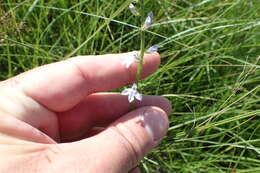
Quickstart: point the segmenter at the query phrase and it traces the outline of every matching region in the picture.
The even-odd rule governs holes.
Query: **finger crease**
[[[80,68],[80,64],[79,66],[75,61],[74,63],[73,57],[72,59],[68,59],[66,60],[67,62],[72,64],[75,68],[80,76],[87,82],[88,80],[88,82],[92,80],[89,80],[89,78],[86,73],[83,72],[81,66]],[[87,90],[87,91],[91,92],[89,87]],[[90,86],[92,85],[88,85],[88,87]]]
[[[131,157],[131,162],[132,160],[131,166],[136,166],[135,163],[137,163],[139,159],[138,160],[139,156],[138,153],[133,145],[127,138],[124,134],[122,134],[120,129],[116,126],[112,126],[112,127],[108,129],[110,129],[117,134],[122,138],[123,138],[123,141],[125,141],[123,145],[123,146],[127,148],[125,149],[129,151],[130,150],[131,150],[130,152],[132,156]]]

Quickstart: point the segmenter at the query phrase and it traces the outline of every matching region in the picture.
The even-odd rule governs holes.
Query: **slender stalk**
[[[139,86],[139,82],[141,79],[142,69],[143,63],[143,59],[145,51],[145,34],[144,29],[141,25],[140,33],[140,58],[139,56],[140,60],[138,66],[137,72],[136,75],[136,82],[137,86]],[[141,10],[141,24],[142,24],[145,19],[144,2],[144,0],[140,0]],[[140,88],[139,89],[140,91]]]

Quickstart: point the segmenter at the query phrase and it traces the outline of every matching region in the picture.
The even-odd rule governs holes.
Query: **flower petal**
[[[135,58],[132,54],[128,54],[127,56],[126,54],[122,63],[122,65],[126,67],[127,68],[129,68],[130,67],[133,62],[134,64]]]
[[[142,101],[142,94],[141,94],[137,92],[135,95],[135,98],[140,101]]]
[[[134,83],[131,88],[132,89],[136,91],[137,89],[137,85],[138,84]]]
[[[136,51],[134,51],[133,54],[134,57],[136,62],[139,62],[140,60],[140,52]]]
[[[129,95],[130,92],[131,94],[132,89],[127,89],[129,88],[125,89],[120,93],[123,95]]]
[[[135,97],[134,93],[129,93],[128,98],[128,100],[130,103],[134,101],[134,97]]]
[[[147,51],[147,53],[153,53],[158,51],[158,46],[156,45],[154,45],[150,47]]]

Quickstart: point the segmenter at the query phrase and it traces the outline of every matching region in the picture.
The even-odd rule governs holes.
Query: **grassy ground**
[[[147,36],[147,47],[153,44],[159,44],[162,57],[162,64],[159,70],[141,84],[145,94],[162,95],[172,100],[173,110],[170,116],[171,123],[168,135],[160,146],[146,157],[141,164],[144,173],[152,172],[170,173],[174,172],[195,173],[227,172],[231,173],[248,172],[256,173],[260,171],[260,94],[259,90],[260,74],[260,0],[145,0],[146,12],[153,11],[155,15],[155,22]],[[0,2],[0,79],[5,79],[37,66],[81,54],[93,54],[116,53],[139,49],[139,38],[138,33],[139,21],[127,9],[128,0],[57,0],[6,0]]]

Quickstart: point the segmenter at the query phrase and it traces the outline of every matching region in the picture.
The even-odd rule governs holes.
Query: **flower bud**
[[[129,9],[132,13],[133,15],[137,16],[141,15],[140,14],[137,10],[135,6],[131,3],[130,2]]]

